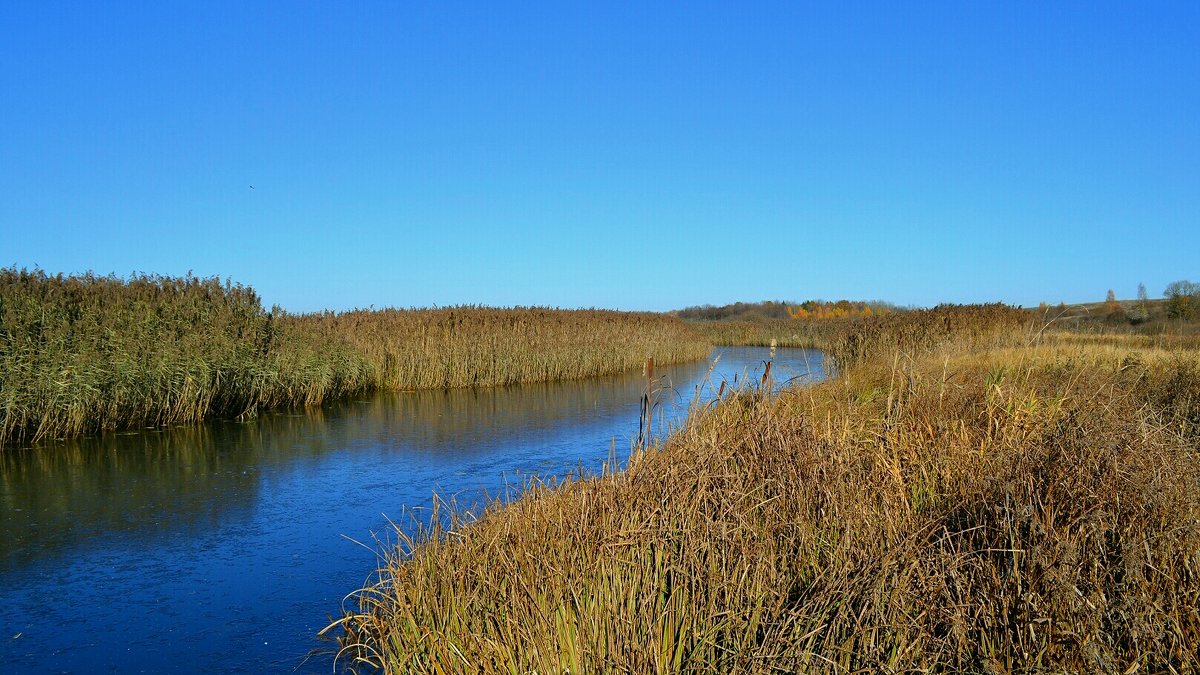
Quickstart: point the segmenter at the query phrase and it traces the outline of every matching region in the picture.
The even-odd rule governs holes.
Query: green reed
[[[214,416],[250,415],[267,408],[312,404],[362,391],[491,385],[588,377],[638,368],[651,355],[664,364],[706,356],[709,345],[676,318],[654,314],[532,308],[500,309],[469,307],[428,310],[393,310],[293,315],[278,309],[266,311],[252,288],[213,278],[136,275],[128,279],[90,275],[66,276],[0,268],[0,444],[79,435],[108,429],[193,423]]]

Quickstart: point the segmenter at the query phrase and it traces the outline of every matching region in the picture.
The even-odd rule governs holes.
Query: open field
[[[676,318],[664,315],[596,310],[502,309],[463,307],[429,310],[393,310],[297,315],[265,310],[253,289],[213,279],[142,276],[124,280],[106,276],[52,277],[41,273],[2,269],[0,273],[0,445],[124,428],[194,423],[210,417],[252,414],[262,409],[317,404],[336,397],[377,389],[406,389],[490,385],[589,377],[640,368],[650,356],[662,364],[704,358],[710,345]]]
[[[1059,328],[1078,333],[1121,333],[1154,336],[1200,336],[1200,317],[1196,314],[1200,306],[1200,297],[1179,296],[1172,298],[1121,300],[1051,306],[1044,304],[1036,310],[1031,310],[1040,320],[1051,323]],[[1185,281],[1179,283],[1190,284]]]
[[[1200,651],[1200,356],[1194,345],[1158,344],[1139,336],[1080,336],[1053,332],[999,307],[951,308],[858,324],[825,344],[840,364],[835,380],[774,396],[746,389],[693,412],[685,426],[662,446],[635,453],[626,471],[531,487],[516,503],[495,506],[477,519],[459,514],[403,541],[341,622],[344,660],[360,659],[390,672],[986,672],[1196,672]]]

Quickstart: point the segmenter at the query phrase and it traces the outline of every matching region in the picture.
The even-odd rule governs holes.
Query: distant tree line
[[[675,311],[674,314],[684,319],[717,321],[727,319],[772,319],[799,320],[870,316],[898,311],[898,307],[890,303],[879,301],[859,301],[841,300],[835,301],[810,300],[803,302],[767,301],[752,303],[738,302],[719,306],[709,305],[695,306]]]
[[[793,307],[789,307],[789,314],[793,319],[810,320],[817,320],[850,317],[867,317],[886,314],[896,311],[896,307],[887,303],[840,300],[835,302],[817,301],[808,301]]]
[[[763,301],[755,303],[738,302],[730,304],[716,306],[709,304],[689,307],[673,312],[682,319],[717,320],[734,318],[745,319],[789,319],[788,303],[781,301]]]
[[[1200,284],[1185,280],[1173,281],[1163,290],[1163,300],[1151,300],[1144,283],[1139,283],[1136,300],[1119,301],[1114,290],[1108,289],[1104,303],[1097,305],[1075,305],[1072,309],[1061,303],[1055,311],[1059,316],[1082,309],[1082,313],[1069,317],[1073,320],[1101,321],[1116,325],[1126,324],[1146,328],[1162,327],[1163,320],[1184,321],[1190,322],[1200,318]],[[1045,302],[1038,307],[1042,314],[1051,314],[1051,309]]]

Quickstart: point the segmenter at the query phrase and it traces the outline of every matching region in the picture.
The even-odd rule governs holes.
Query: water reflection
[[[47,670],[256,671],[293,668],[313,645],[312,636],[338,608],[340,596],[361,584],[374,568],[374,555],[344,538],[366,541],[409,508],[427,505],[434,491],[460,495],[467,503],[527,474],[562,475],[579,467],[598,471],[613,447],[623,459],[638,430],[639,401],[646,381],[636,373],[621,377],[487,389],[388,393],[302,412],[266,415],[248,422],[218,421],[202,426],[105,436],[0,453],[0,643],[0,671],[41,673]],[[668,388],[656,430],[678,420],[710,369],[707,361],[661,370]],[[759,378],[766,349],[723,349],[711,383]],[[781,349],[774,359],[775,382],[821,373],[819,353]],[[330,664],[309,662],[308,668],[327,671]]]
[[[221,452],[220,448],[257,446],[236,439],[247,433],[234,424],[215,424],[201,427],[172,429],[157,433],[124,434],[8,452],[0,456],[0,540],[6,542],[0,562],[0,572],[22,567],[110,537],[138,537],[141,530],[167,528],[188,532],[220,526],[228,518],[245,517],[259,495],[255,465],[269,459],[256,452]]]

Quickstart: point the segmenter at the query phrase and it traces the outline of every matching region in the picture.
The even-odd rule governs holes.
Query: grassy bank
[[[709,345],[675,317],[638,313],[464,307],[432,310],[394,310],[298,315],[266,311],[253,289],[215,279],[136,276],[127,280],[89,275],[66,277],[3,268],[0,272],[0,444],[85,434],[101,430],[192,423],[211,417],[250,414],[270,408],[311,405],[359,391],[505,384],[596,376],[640,368],[650,355],[663,364],[696,359],[706,356]]]
[[[944,308],[915,319],[868,322],[836,339],[841,371],[836,380],[775,396],[744,390],[693,413],[684,429],[662,446],[634,456],[626,472],[532,488],[517,502],[405,541],[343,621],[345,654],[394,672],[957,672],[1195,672],[1200,649],[1200,353],[1116,336],[1094,343],[1043,331],[994,308]]]
[[[928,309],[897,311],[871,317],[847,317],[823,319],[734,318],[713,320],[687,319],[688,326],[715,345],[799,347],[824,350],[840,361],[859,359],[870,353],[889,351],[915,352],[934,344],[944,346],[953,341],[961,350],[980,347],[994,336],[1008,336],[1015,327],[1027,327],[1036,331],[1035,313],[1000,304],[966,306],[943,305]]]

